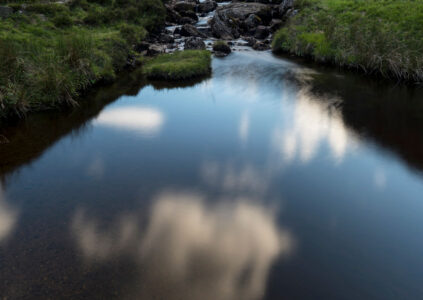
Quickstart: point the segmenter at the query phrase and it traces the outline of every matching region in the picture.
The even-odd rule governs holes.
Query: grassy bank
[[[413,82],[423,83],[423,1],[411,0],[297,0],[295,3],[298,13],[295,17],[291,18],[287,25],[275,34],[272,46],[274,51],[282,51],[312,58],[317,61],[331,63],[386,77]]]
[[[132,50],[132,46],[142,40],[148,32],[164,24],[165,10],[161,0],[100,0],[96,1],[76,0],[67,4],[27,2],[27,1],[2,4],[13,8],[15,13],[0,21],[0,118],[12,115],[21,115],[28,111],[53,108],[62,105],[73,105],[80,93],[88,87],[102,80],[112,81],[118,72],[124,68],[129,58],[136,59],[136,55]]]
[[[178,51],[172,54],[162,54],[149,61],[143,66],[143,70],[147,77],[151,79],[172,80],[181,80],[190,79],[195,77],[208,75],[211,71],[211,55],[209,51],[205,50],[188,50],[184,51]]]

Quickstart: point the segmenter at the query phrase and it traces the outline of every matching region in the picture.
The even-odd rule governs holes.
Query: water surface
[[[153,86],[132,74],[113,86],[103,88],[89,96],[79,109],[67,112],[38,114],[10,127],[1,129],[0,162],[0,299],[271,299],[418,299],[423,297],[423,173],[423,95],[422,90],[370,82],[360,77],[307,66],[266,53],[244,52],[213,60],[213,77],[181,87]]]

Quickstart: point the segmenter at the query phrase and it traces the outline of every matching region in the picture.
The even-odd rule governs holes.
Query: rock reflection
[[[18,214],[17,210],[12,207],[8,205],[5,199],[3,189],[1,183],[0,186],[0,244],[11,234],[16,224]]]
[[[271,211],[251,201],[245,199],[208,205],[203,195],[190,193],[165,193],[158,196],[155,200],[146,226],[142,226],[139,218],[134,214],[123,215],[115,223],[111,230],[102,230],[99,223],[82,212],[78,212],[74,217],[72,230],[80,250],[86,259],[107,262],[113,258],[125,256],[131,258],[139,268],[139,277],[135,286],[127,294],[129,298],[151,299],[258,299],[264,295],[269,269],[277,257],[288,254],[292,247],[291,237],[287,232],[278,228],[275,216]]]
[[[142,134],[151,136],[156,134],[160,131],[165,119],[161,111],[160,111],[155,108],[135,106],[128,107],[120,107],[107,110],[101,113],[99,117],[95,120],[95,124],[123,130],[131,130]]]

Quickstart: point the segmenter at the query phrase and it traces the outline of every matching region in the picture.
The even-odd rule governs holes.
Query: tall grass
[[[161,0],[98,0],[94,1],[76,0],[67,5],[33,0],[35,1],[15,1],[9,5],[17,12],[10,17],[0,21],[0,118],[12,115],[24,115],[27,111],[53,108],[63,105],[77,105],[76,101],[81,92],[91,85],[101,80],[112,80],[125,66],[129,55],[136,55],[131,49],[147,35],[147,29],[158,28],[164,24],[165,10]],[[18,13],[24,8],[25,14]]]
[[[423,82],[423,1],[403,0],[303,0],[295,2],[300,12],[288,22],[286,27],[278,31],[274,36],[273,47],[274,51],[287,51],[302,56],[306,56],[318,61],[332,63],[342,66],[358,69],[367,73],[375,73],[381,76],[414,82]]]

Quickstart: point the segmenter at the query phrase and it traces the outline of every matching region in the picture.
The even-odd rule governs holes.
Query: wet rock
[[[151,44],[148,49],[147,51],[147,55],[152,56],[162,53],[164,53],[166,51],[166,47],[165,45],[155,44]]]
[[[259,3],[234,3],[217,8],[215,15],[210,23],[214,37],[225,39],[234,39],[239,37],[241,33],[245,33],[245,21],[252,13],[260,18],[262,23],[266,25],[266,22],[270,22],[271,18],[271,11],[267,5]]]
[[[231,49],[228,44],[227,44],[223,42],[218,42],[213,45],[213,51],[218,52],[219,52],[223,53],[227,55],[231,53]]]
[[[182,13],[180,14],[184,17],[187,17],[196,21],[196,22],[198,21],[198,17],[196,13],[194,11],[188,10],[190,11],[185,11]]]
[[[201,38],[197,37],[190,37],[185,41],[184,50],[193,49],[202,50],[206,49],[206,46],[204,42]]]
[[[283,0],[279,6],[279,12],[281,16],[284,16],[288,10],[293,8],[294,4],[294,0]]]
[[[204,38],[207,37],[194,26],[189,24],[186,24],[182,26],[180,32],[181,36],[184,36],[189,37],[187,36],[202,37]]]
[[[253,47],[254,50],[261,51],[269,50],[270,49],[270,45],[267,43],[261,42],[259,41],[255,43]]]
[[[283,22],[281,21],[283,20],[277,19],[272,19],[269,26],[271,32],[275,32],[277,30],[281,27]]]
[[[204,13],[202,14],[208,13],[216,9],[217,8],[217,4],[215,1],[211,1],[210,0],[203,2],[199,4],[198,4],[197,8],[197,12],[200,13]]]
[[[255,38],[251,37],[244,37],[245,42],[246,41],[248,46],[253,47],[256,43],[257,42]]]
[[[172,8],[176,11],[182,15],[183,15],[188,11],[195,11],[196,5],[196,3],[195,2],[191,2],[181,1],[175,3]]]
[[[254,14],[252,14],[248,16],[244,22],[245,26],[250,30],[251,30],[256,27],[261,23],[261,19],[256,15]]]
[[[159,40],[161,43],[170,44],[174,42],[174,37],[168,34],[161,34],[159,38]]]
[[[269,36],[270,32],[269,28],[268,28],[265,26],[259,25],[256,29],[254,36],[257,39],[262,39],[260,40],[267,38]]]
[[[170,6],[169,5],[165,5],[166,9],[166,22],[174,23],[179,24],[181,23],[182,16]]]
[[[191,17],[182,17],[179,23],[179,24],[183,25],[184,24],[195,24],[198,20],[190,18]]]
[[[9,17],[12,13],[13,15],[13,9],[7,6],[0,6],[0,18],[4,18]]]

